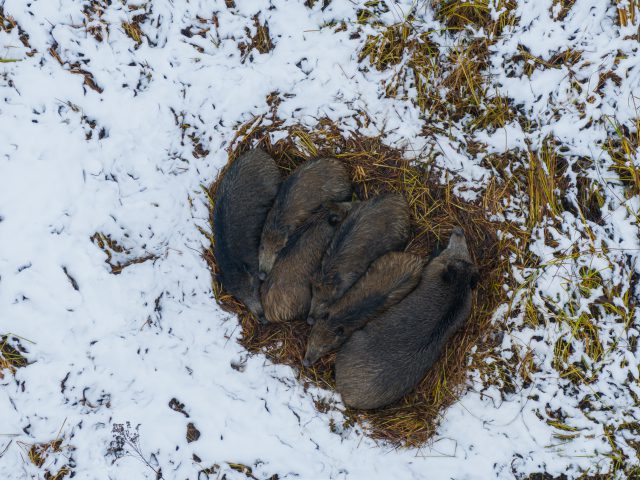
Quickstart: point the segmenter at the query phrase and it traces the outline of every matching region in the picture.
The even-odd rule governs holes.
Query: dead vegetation
[[[122,30],[135,44],[134,49],[139,48],[145,40],[148,45],[152,47],[157,46],[157,38],[155,38],[153,33],[160,25],[159,19],[153,18],[153,3],[148,1],[139,3],[126,5],[129,13],[129,20],[121,23]],[[142,28],[146,23],[146,29],[149,34],[145,33]]]
[[[560,21],[565,19],[568,14],[575,3],[576,0],[553,0],[552,6],[551,8],[551,12],[555,19]]]
[[[47,459],[51,454],[60,452],[62,448],[62,440],[58,439],[48,443],[39,443],[31,445],[28,450],[28,458],[33,464],[40,468],[44,466]],[[44,477],[47,480],[60,480],[69,475],[71,471],[68,466],[63,466],[55,473],[50,472],[49,469],[45,470]]]
[[[278,128],[277,123],[265,126],[256,121],[242,126],[230,152],[231,160],[255,144],[269,151],[285,175],[306,160],[320,156],[334,156],[344,162],[350,172],[357,198],[364,199],[389,191],[401,192],[407,199],[411,208],[413,236],[406,250],[426,256],[445,243],[453,226],[462,225],[483,279],[476,296],[472,317],[467,326],[449,345],[443,357],[414,392],[395,405],[373,412],[346,411],[347,423],[358,422],[374,438],[385,440],[394,445],[421,446],[435,431],[442,411],[464,391],[469,370],[476,370],[500,383],[507,380],[511,373],[504,368],[489,367],[484,361],[500,339],[491,320],[496,307],[505,301],[504,291],[499,287],[509,282],[507,258],[499,253],[508,248],[496,234],[501,225],[488,219],[489,213],[499,208],[502,191],[497,185],[480,194],[476,202],[465,202],[454,194],[455,178],[438,169],[433,163],[405,160],[403,151],[385,145],[382,136],[368,137],[355,133],[343,134],[336,125],[328,120],[323,120],[313,129],[296,126],[287,128],[287,137],[272,144],[268,132]],[[302,382],[326,388],[334,388],[332,373],[333,356],[325,359],[312,369],[303,369],[302,362],[309,328],[305,322],[260,326],[244,307],[223,291],[213,280],[216,299],[223,308],[238,315],[242,326],[242,343],[249,351],[265,353],[272,361],[293,366],[299,371]],[[218,270],[211,248],[204,253],[213,273]],[[214,199],[217,183],[208,189],[209,198]],[[443,174],[448,179],[443,183],[439,182]]]
[[[501,34],[503,29],[514,21],[511,11],[516,7],[516,2],[513,0],[432,0],[432,4],[434,8],[437,20],[441,21],[450,30],[457,31],[470,28],[478,30],[481,29],[492,39]],[[493,13],[497,13],[497,21],[494,17]]]
[[[73,447],[64,443],[61,429],[57,436],[54,440],[47,442],[36,443],[16,442],[24,451],[29,462],[39,469],[42,473],[42,477],[46,480],[61,480],[65,478],[70,478],[74,476],[72,468],[74,462],[72,457]]]
[[[54,42],[48,50],[49,54],[66,70],[73,74],[82,75],[84,79],[84,85],[98,93],[102,93],[104,89],[97,84],[92,73],[85,69],[80,61],[70,63],[62,59],[58,51],[58,44]]]
[[[510,60],[517,62],[521,62],[524,67],[524,73],[530,78],[537,69],[558,69],[564,66],[569,70],[582,59],[582,52],[570,49],[563,50],[552,55],[546,60],[531,54],[526,47],[519,45],[518,48],[519,53]]]
[[[494,2],[487,0],[454,1],[450,0],[434,0],[432,4],[436,20],[440,21],[441,27],[426,30],[417,13],[417,6],[405,15],[402,20],[389,26],[377,20],[380,14],[388,11],[385,2],[369,2],[358,12],[358,23],[372,25],[378,32],[374,34],[368,34],[358,57],[361,63],[366,60],[376,70],[393,72],[382,82],[386,96],[412,101],[424,114],[425,120],[430,124],[449,120],[458,121],[466,117],[484,117],[489,124],[493,121],[488,116],[506,116],[509,108],[505,99],[501,98],[502,102],[495,102],[496,94],[486,88],[486,70],[488,66],[489,48],[505,28],[514,24],[516,20],[512,12],[516,4],[511,0]],[[485,36],[472,35],[472,31],[484,31]],[[485,105],[493,103],[493,109],[487,109]],[[477,123],[468,125],[477,129]],[[444,44],[442,38],[443,32],[446,37]]]
[[[126,268],[131,265],[143,263],[147,261],[157,259],[156,255],[149,253],[142,255],[136,255],[131,248],[126,248],[108,235],[96,231],[90,240],[108,256],[105,261],[109,266],[113,274],[120,274]]]
[[[637,118],[631,130],[628,126],[621,124],[613,119],[609,119],[609,124],[613,134],[608,140],[605,146],[605,150],[609,155],[612,161],[611,169],[618,177],[623,184],[625,189],[625,198],[628,199],[640,195],[640,169],[637,162],[638,154],[640,151],[640,118]]]
[[[640,12],[640,1],[636,0],[615,0],[617,8],[619,25],[622,27],[625,27],[629,25],[636,25],[637,19]]]
[[[26,52],[27,57],[32,57],[38,52],[30,46],[29,36],[12,16],[5,12],[3,5],[0,5],[0,32],[10,33],[16,28],[18,32],[18,38],[25,48],[30,50]],[[13,59],[9,59],[9,61],[14,61]]]
[[[239,43],[238,47],[241,53],[241,61],[243,64],[246,60],[253,61],[252,54],[253,50],[254,50],[261,54],[265,54],[271,51],[274,47],[270,34],[267,22],[261,23],[258,15],[256,14],[253,18],[253,26],[255,30],[253,33],[249,27],[245,27],[245,29],[247,40]]]
[[[135,42],[137,47],[142,44],[143,33],[139,24],[145,20],[145,15],[135,15],[131,22],[123,22],[122,27],[125,34],[129,37]]]
[[[109,24],[103,17],[110,4],[110,0],[91,0],[83,6],[82,12],[84,17],[83,24],[85,29],[96,41],[101,42],[109,35]]]
[[[11,335],[0,335],[0,380],[4,378],[4,372],[15,373],[16,369],[27,366],[28,362],[25,355],[27,353],[20,340],[20,339]]]

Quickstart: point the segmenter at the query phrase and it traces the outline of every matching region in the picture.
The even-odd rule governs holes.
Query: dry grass
[[[29,57],[35,56],[36,50],[31,47],[29,39],[29,36],[20,25],[10,14],[6,13],[2,5],[0,5],[0,32],[5,32],[10,33],[13,29],[17,29],[20,42],[22,43],[25,48],[30,50],[25,54]]]
[[[373,438],[384,440],[396,446],[421,446],[434,434],[442,411],[457,399],[465,389],[469,368],[479,371],[485,376],[497,376],[506,381],[510,373],[504,368],[489,368],[484,361],[500,336],[491,334],[496,327],[490,322],[495,308],[506,300],[501,286],[508,281],[509,262],[501,254],[508,246],[496,236],[499,224],[488,220],[488,213],[499,213],[503,191],[492,183],[477,202],[465,202],[452,193],[456,180],[449,174],[443,184],[439,180],[444,173],[431,163],[405,160],[402,151],[385,145],[380,137],[368,137],[357,134],[343,135],[336,125],[327,120],[321,120],[314,130],[296,126],[287,128],[288,136],[272,145],[268,135],[270,130],[279,128],[277,124],[265,127],[257,121],[242,125],[230,151],[231,160],[255,144],[259,145],[273,156],[283,173],[287,174],[304,161],[319,156],[334,156],[344,162],[350,172],[357,197],[363,200],[384,192],[401,192],[407,199],[411,208],[413,235],[407,250],[427,256],[437,247],[445,243],[453,226],[461,225],[465,230],[472,253],[484,279],[477,291],[472,315],[465,329],[454,337],[443,356],[413,393],[394,405],[373,412],[346,411],[347,425],[357,421]],[[281,325],[259,325],[243,306],[223,291],[214,279],[213,288],[217,302],[226,310],[238,315],[242,328],[242,344],[251,352],[266,354],[274,362],[290,365],[297,369],[303,382],[330,389],[334,387],[332,367],[334,357],[325,358],[313,369],[304,369],[301,364],[309,328],[304,321]],[[205,257],[214,273],[217,269],[212,249],[205,251]],[[209,198],[214,199],[217,181],[208,190]],[[469,355],[475,345],[478,350]],[[319,404],[321,410],[327,405]]]
[[[62,433],[66,421],[61,427],[55,439],[47,442],[35,443],[30,443],[19,441],[17,443],[25,453],[26,459],[35,466],[42,471],[42,477],[46,480],[61,480],[66,477],[72,477],[76,474],[71,470],[71,453],[74,449],[73,446],[64,444]],[[70,462],[64,461],[59,457],[65,457]],[[59,462],[64,464],[58,468]]]
[[[482,29],[492,38],[500,34],[505,27],[512,24],[515,20],[511,12],[516,6],[516,2],[512,0],[432,0],[437,20],[441,21],[449,30],[458,31],[469,28]],[[495,11],[500,13],[497,20],[492,17],[492,7],[495,7]]]
[[[152,10],[152,6],[150,2],[141,2],[143,3],[127,5],[127,8],[130,13],[130,21],[122,22],[121,25],[122,29],[125,34],[134,41],[136,50],[142,45],[144,39],[146,39],[150,46],[154,46],[152,39],[142,31],[142,25],[149,20]]]
[[[441,100],[433,88],[442,74],[439,47],[430,38],[428,32],[418,32],[411,20],[407,20],[381,29],[379,34],[368,36],[358,57],[359,62],[367,59],[372,66],[380,71],[394,66],[395,75],[385,84],[385,92],[387,96],[392,97],[409,98],[408,88],[413,85],[415,92],[411,98],[422,111],[433,111],[441,104]]]
[[[527,194],[529,201],[529,214],[527,218],[529,230],[542,223],[545,218],[558,218],[563,208],[561,202],[562,193],[567,184],[561,183],[564,179],[564,171],[566,167],[557,153],[553,140],[545,138],[539,151],[531,151],[527,154],[529,158],[527,176],[525,183],[528,188]]]
[[[63,454],[64,450],[69,448],[63,445],[62,439],[58,438],[50,442],[29,444],[18,442],[26,452],[26,456],[31,463],[40,469],[44,470],[42,477],[46,480],[61,480],[66,477],[72,477],[73,473],[71,469],[68,465],[64,465],[58,469],[52,467],[54,462],[52,457]]]
[[[103,93],[103,88],[98,85],[95,80],[93,74],[84,68],[82,63],[78,61],[71,63],[63,60],[58,51],[58,45],[55,41],[48,50],[48,53],[66,70],[73,74],[83,75],[84,79],[84,85],[85,85],[98,93]]]
[[[0,6],[0,31],[10,32],[17,27],[16,21],[10,16],[5,13],[3,8],[4,7]]]
[[[126,268],[132,265],[143,263],[150,260],[154,260],[158,257],[154,254],[148,253],[141,256],[137,256],[132,253],[132,249],[125,247],[109,236],[97,231],[90,237],[91,241],[107,255],[107,259],[105,261],[111,269],[111,273],[118,275]]]
[[[610,118],[609,123],[614,135],[610,136],[605,145],[605,149],[611,158],[612,162],[611,170],[616,173],[618,177],[625,187],[626,198],[630,198],[640,195],[640,169],[638,166],[638,160],[640,156],[640,117],[635,122],[631,129]]]
[[[96,41],[101,42],[109,35],[109,24],[104,17],[104,15],[109,5],[108,0],[91,0],[83,6],[82,13],[84,17],[83,22],[85,29]]]
[[[557,11],[554,18],[558,20],[564,20],[575,3],[576,0],[553,0],[552,6],[551,8],[552,12]]]
[[[135,19],[130,22],[123,22],[122,25],[123,30],[127,36],[129,36],[136,44],[138,46],[142,44],[143,33],[142,32],[139,21]],[[144,15],[143,18],[139,19],[140,21],[144,21]]]
[[[482,106],[486,99],[485,82],[483,72],[487,65],[489,42],[485,39],[465,39],[458,42],[446,52],[430,38],[431,32],[419,32],[411,19],[381,29],[378,34],[368,36],[358,57],[360,62],[367,59],[372,66],[381,72],[391,68],[394,73],[384,84],[386,96],[406,99],[412,101],[425,113],[427,118],[434,114],[440,118],[451,118],[456,121],[468,114],[480,115]],[[447,94],[442,94],[443,88]]]
[[[512,58],[513,61],[524,63],[524,73],[529,77],[538,69],[559,69],[564,66],[570,71],[582,58],[582,52],[576,50],[570,49],[560,51],[550,56],[548,60],[541,58],[530,53],[529,49],[522,45],[518,45],[518,49],[519,53]]]
[[[623,27],[630,25],[635,25],[637,21],[640,10],[640,0],[615,0],[617,8],[619,25]]]
[[[238,47],[242,57],[241,62],[243,63],[248,59],[252,61],[251,55],[253,50],[255,50],[261,54],[265,54],[273,50],[274,46],[272,41],[267,23],[261,23],[257,14],[253,18],[255,32],[253,34],[248,27],[245,27],[245,32],[247,36],[247,41],[238,43]]]
[[[365,60],[376,70],[393,72],[391,76],[384,80],[383,87],[387,96],[412,101],[423,112],[426,120],[443,121],[449,120],[458,121],[467,116],[485,118],[478,123],[470,122],[471,128],[480,128],[482,122],[500,124],[500,119],[508,119],[510,108],[504,98],[489,95],[486,86],[486,72],[488,66],[489,48],[504,28],[515,23],[515,18],[512,12],[516,4],[512,1],[498,1],[494,6],[499,14],[494,18],[492,11],[493,2],[485,0],[459,1],[445,0],[433,0],[436,19],[441,22],[442,28],[426,32],[423,23],[417,18],[414,11],[408,12],[402,21],[387,26],[376,20],[381,6],[375,2],[367,8],[361,10],[358,16],[358,22],[371,24],[378,32],[368,35],[358,56],[359,63]],[[482,37],[467,34],[467,27],[484,30],[488,36]],[[441,31],[446,31],[450,38],[443,44],[439,44]]]
[[[10,335],[2,335],[0,338],[0,379],[4,378],[3,371],[9,371],[12,375],[17,369],[25,366],[29,363],[24,355],[26,352],[18,339]]]

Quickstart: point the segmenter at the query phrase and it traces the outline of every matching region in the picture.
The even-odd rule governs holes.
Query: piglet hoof
[[[316,322],[314,318],[310,316],[308,316],[306,320],[308,325],[314,325]]]

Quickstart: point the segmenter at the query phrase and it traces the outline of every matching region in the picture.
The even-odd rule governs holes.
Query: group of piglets
[[[462,228],[453,228],[447,248],[428,262],[419,256],[403,252],[410,235],[410,216],[407,203],[400,194],[381,195],[365,201],[352,201],[352,187],[347,170],[338,159],[324,158],[307,161],[283,180],[273,159],[262,150],[254,149],[242,155],[232,163],[220,181],[216,194],[213,219],[215,256],[219,269],[219,281],[225,290],[247,306],[261,322],[284,322],[304,320],[313,325],[303,365],[310,366],[325,354],[338,350],[335,367],[337,389],[347,406],[362,409],[375,409],[396,401],[415,388],[441,354],[447,341],[469,316],[471,308],[471,291],[478,282],[478,271],[470,257]]]

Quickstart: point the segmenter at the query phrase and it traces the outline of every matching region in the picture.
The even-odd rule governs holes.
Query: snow
[[[559,246],[550,248],[541,232],[530,249],[545,263],[542,272],[515,271],[537,291],[534,300],[546,323],[533,327],[515,312],[499,353],[511,354],[511,345],[533,348],[538,367],[529,386],[507,396],[470,373],[468,392],[444,413],[436,438],[420,449],[395,449],[367,438],[358,427],[343,428],[340,411],[317,412],[313,399],[340,399],[335,393],[302,387],[295,371],[246,352],[238,343],[238,319],[216,307],[201,250],[208,243],[197,227],[207,228],[207,201],[200,186],[210,184],[227,160],[227,148],[239,124],[270,111],[265,98],[274,91],[280,93],[279,117],[290,123],[312,124],[325,115],[349,129],[355,128],[354,115],[363,110],[373,119],[369,134],[385,128],[390,143],[410,145],[419,155],[432,148],[439,163],[479,187],[493,174],[457,140],[443,135],[423,139],[421,112],[407,100],[384,98],[380,82],[392,74],[363,68],[356,59],[369,27],[355,25],[357,5],[347,0],[333,0],[326,9],[304,7],[303,2],[242,0],[231,10],[222,0],[163,0],[151,3],[102,2],[104,15],[87,23],[103,30],[103,43],[86,32],[83,0],[6,0],[0,4],[28,35],[30,47],[23,46],[18,29],[0,33],[0,57],[21,60],[0,65],[0,333],[21,336],[30,365],[0,379],[0,479],[39,478],[70,464],[77,479],[155,478],[160,468],[164,478],[207,478],[200,472],[216,463],[229,480],[247,478],[229,464],[249,465],[255,478],[352,479],[368,478],[429,479],[511,478],[537,472],[578,476],[580,469],[593,468],[593,456],[611,451],[603,426],[640,420],[637,398],[639,354],[627,347],[637,335],[638,312],[631,313],[633,325],[626,331],[615,313],[603,313],[598,325],[601,342],[611,351],[595,384],[570,388],[551,365],[555,341],[570,333],[545,300],[572,301],[574,285],[560,280],[585,265],[600,271],[605,282],[636,299],[640,292],[631,275],[639,272],[638,197],[626,199],[619,181],[608,169],[611,161],[601,145],[612,133],[600,119],[607,115],[625,124],[639,116],[640,68],[632,27],[618,28],[613,3],[596,0],[578,0],[562,23],[552,18],[550,1],[520,0],[516,12],[520,22],[492,47],[491,70],[494,86],[541,125],[529,133],[516,123],[475,135],[493,154],[540,144],[551,133],[568,146],[570,159],[585,155],[595,160],[594,176],[605,199],[602,225],[588,222],[596,240],[592,246],[579,217],[568,212],[554,233]],[[510,76],[508,63],[520,44],[544,59],[568,47],[584,52],[571,74],[566,66]],[[112,274],[102,251],[89,239],[99,231],[131,250],[123,259],[151,255],[155,258]],[[268,24],[275,49],[265,55],[252,50],[244,60],[237,44],[255,32],[253,16]],[[129,444],[123,457],[113,454],[114,426],[129,423],[138,436],[139,456]],[[26,459],[30,444],[63,439],[62,451],[51,454],[40,469]],[[562,408],[578,437],[567,444],[555,439],[548,413]],[[146,11],[140,47],[122,31],[121,24]],[[381,17],[386,24],[399,21],[414,3],[406,0]],[[629,463],[639,464],[627,431],[616,431]],[[620,76],[620,86],[609,80],[599,94],[593,93],[600,73],[612,69]],[[92,74],[101,94],[88,86],[82,75],[69,72],[74,61]],[[188,26],[210,29],[204,38],[180,34]],[[189,421],[202,433],[198,441],[186,442]],[[556,260],[573,246],[590,255]],[[577,404],[588,394],[594,410],[586,416]],[[425,31],[434,26],[431,8],[422,9]],[[596,290],[574,315],[585,312],[602,292]],[[345,32],[324,26],[334,20],[347,22]],[[184,404],[186,415],[169,408],[173,398]],[[515,221],[521,213],[513,206],[505,215]],[[582,94],[571,87],[572,77],[582,82]],[[196,140],[209,154],[193,155]],[[48,52],[55,45],[63,66]],[[350,35],[359,28],[365,29],[358,39]]]

